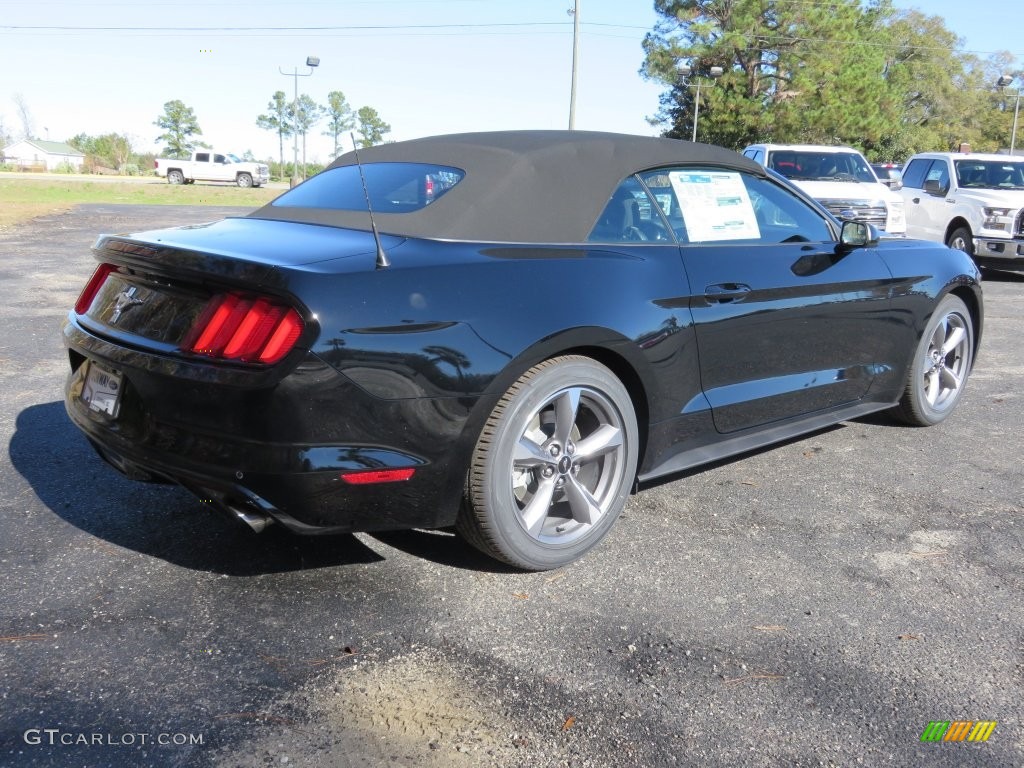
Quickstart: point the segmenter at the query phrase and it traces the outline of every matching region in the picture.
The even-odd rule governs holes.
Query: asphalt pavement
[[[982,351],[959,410],[943,425],[927,429],[898,426],[880,416],[859,420],[661,484],[632,498],[608,540],[576,565],[554,572],[527,575],[498,566],[444,531],[302,539],[272,528],[259,535],[209,510],[179,488],[132,483],[102,464],[64,414],[61,392],[68,365],[58,326],[95,265],[88,249],[97,234],[207,221],[241,209],[91,205],[17,226],[0,236],[0,551],[0,766],[308,766],[623,766],[1024,766],[1024,558],[1024,278],[988,275]],[[932,721],[995,721],[986,742],[921,742]]]

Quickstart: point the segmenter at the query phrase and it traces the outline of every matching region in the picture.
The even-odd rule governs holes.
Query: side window
[[[589,242],[626,242],[671,241],[672,237],[666,227],[656,206],[636,177],[632,176],[626,179],[616,188],[594,226],[588,238]]]
[[[684,243],[715,243],[741,242],[769,244],[787,242],[824,242],[833,240],[833,233],[826,217],[791,191],[772,180],[726,169],[698,168],[652,170],[640,175],[649,188],[679,240]]]
[[[215,154],[214,157],[214,162],[222,164],[225,163],[225,156],[221,154]]]
[[[196,153],[195,158],[196,162],[209,162],[210,157],[209,153]]]
[[[748,156],[752,159],[759,164],[764,165],[764,154],[762,150],[755,150]]]
[[[753,177],[744,177],[760,228],[760,241],[764,243],[803,242],[823,242],[833,240],[833,234],[824,216],[783,186],[770,180]]]
[[[924,176],[931,163],[930,159],[916,159],[911,161],[904,171],[903,176],[903,186],[916,189],[923,189]]]
[[[938,181],[940,188],[948,190],[950,178],[948,170],[947,163],[943,160],[935,160],[930,167],[925,175],[924,181]]]

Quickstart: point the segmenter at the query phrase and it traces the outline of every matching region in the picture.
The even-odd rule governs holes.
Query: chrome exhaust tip
[[[267,526],[273,524],[274,520],[271,516],[228,504],[227,507],[229,512],[237,519],[241,521],[251,528],[255,533],[259,533],[265,530]]]

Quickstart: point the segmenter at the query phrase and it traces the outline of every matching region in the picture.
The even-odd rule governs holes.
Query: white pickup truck
[[[258,187],[269,182],[269,169],[266,164],[244,161],[229,153],[221,153],[203,150],[194,152],[190,160],[167,158],[156,158],[155,163],[156,174],[161,177],[166,177],[169,184],[189,184],[197,181],[220,181],[233,183],[240,187]]]
[[[1024,272],[1024,157],[979,153],[931,152],[913,155],[904,168],[903,187],[900,192],[905,202],[908,236],[942,242],[971,254],[979,265]]]
[[[744,148],[743,155],[781,174],[823,205],[839,219],[849,218],[873,224],[890,236],[904,236],[906,229],[903,200],[895,192],[880,182],[862,154],[854,148],[844,146],[756,144]]]

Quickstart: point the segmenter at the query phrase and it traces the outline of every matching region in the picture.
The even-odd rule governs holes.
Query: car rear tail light
[[[79,315],[84,315],[89,309],[94,299],[110,273],[115,271],[116,267],[110,264],[103,263],[98,266],[77,300],[74,309],[75,313]]]
[[[185,346],[190,352],[219,359],[271,364],[280,360],[292,350],[305,325],[295,309],[264,298],[253,298],[232,294],[218,294],[211,299],[188,335]]]
[[[363,470],[345,473],[340,476],[344,482],[355,485],[373,484],[408,481],[415,474],[415,468],[401,468],[399,469],[373,470]]]

